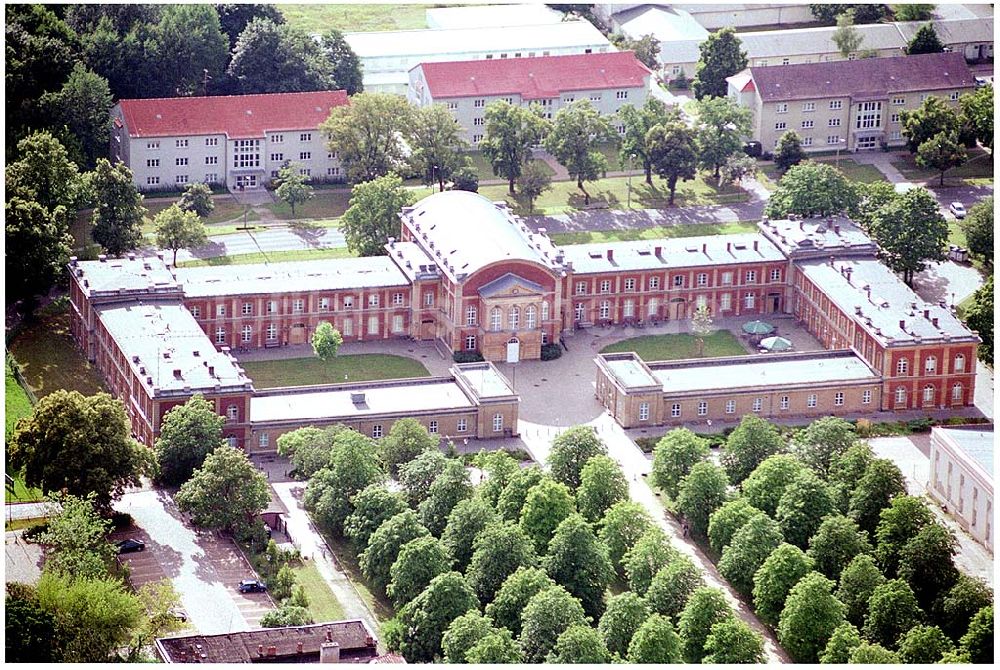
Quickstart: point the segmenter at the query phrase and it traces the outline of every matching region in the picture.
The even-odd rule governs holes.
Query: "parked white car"
[[[958,219],[964,219],[966,215],[966,211],[962,203],[958,202],[952,202],[949,208],[951,213]]]

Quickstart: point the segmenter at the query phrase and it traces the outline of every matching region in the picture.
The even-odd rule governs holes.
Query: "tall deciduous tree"
[[[522,614],[522,630],[520,640],[526,663],[541,663],[553,649],[560,635],[574,625],[586,625],[586,616],[583,608],[578,599],[573,596],[563,587],[556,585],[539,592],[529,600]]]
[[[730,543],[723,551],[718,565],[719,571],[737,591],[747,596],[752,595],[754,575],[771,553],[781,544],[783,539],[781,530],[777,523],[765,515],[760,515],[750,520],[736,532]]]
[[[746,415],[727,439],[723,448],[722,459],[731,482],[737,484],[746,479],[766,458],[784,450],[785,442],[778,431],[776,426],[761,418],[753,415]]]
[[[76,163],[71,160],[67,151],[61,142],[48,131],[38,131],[17,142],[16,150],[17,160],[6,165],[5,172],[5,183],[7,199],[16,198],[36,203],[47,210],[59,227],[59,232],[67,233],[71,217],[81,199],[85,187]]]
[[[551,125],[543,116],[539,105],[526,108],[512,105],[502,100],[494,102],[487,106],[484,114],[485,124],[485,135],[479,146],[483,154],[491,164],[494,174],[508,181],[509,195],[515,195],[514,186],[527,162],[531,157],[531,147],[540,143],[548,132]]]
[[[831,514],[823,519],[816,532],[809,540],[809,555],[815,560],[816,570],[835,580],[839,577],[844,569],[857,555],[871,553],[872,549],[866,532],[859,530],[856,523],[847,517],[837,514]]]
[[[702,570],[688,557],[681,553],[674,557],[653,576],[645,596],[646,600],[653,611],[676,620],[686,605],[692,593],[704,585]]]
[[[421,525],[414,510],[405,510],[386,520],[371,534],[366,548],[359,556],[359,565],[365,577],[375,589],[383,593],[391,580],[391,568],[397,558],[402,547],[412,540],[429,535],[427,529]]]
[[[796,434],[792,444],[793,451],[802,461],[822,476],[826,475],[833,460],[853,445],[857,439],[857,435],[852,424],[838,417],[830,416],[815,420],[805,429]]]
[[[205,94],[205,81],[221,78],[226,63],[229,49],[228,38],[222,31],[218,14],[211,5],[164,5],[158,22],[152,26],[146,48],[155,55],[157,87],[156,94],[166,97],[192,95],[198,93]]]
[[[548,553],[543,560],[543,566],[552,578],[580,600],[587,615],[596,621],[604,611],[604,594],[615,574],[607,554],[607,550],[598,540],[584,518],[578,514],[573,514],[559,524],[549,544]]]
[[[794,130],[789,130],[782,134],[774,151],[774,163],[780,170],[785,171],[803,161],[805,157],[805,153],[802,147],[800,136]]]
[[[265,18],[279,25],[284,23],[284,16],[276,5],[262,3],[254,4],[231,3],[229,4],[216,4],[215,9],[219,17],[220,26],[223,33],[227,35],[230,52],[235,46],[238,38],[251,20],[258,17]]]
[[[436,478],[444,469],[448,461],[447,457],[438,449],[424,452],[398,469],[398,479],[410,505],[415,508],[427,497],[431,486]]]
[[[575,501],[568,487],[564,484],[546,478],[533,487],[528,494],[520,518],[520,527],[532,541],[536,552],[540,555],[544,555],[555,531],[561,522],[575,512]]]
[[[353,499],[354,509],[345,521],[344,526],[344,535],[351,540],[356,550],[359,554],[367,548],[371,536],[385,521],[409,509],[402,494],[388,490],[383,483],[369,485],[358,493]]]
[[[399,618],[404,628],[404,635],[400,650],[409,663],[428,663],[441,655],[441,642],[445,632],[454,619],[479,606],[479,602],[463,576],[455,571],[436,576],[426,589],[400,611]]]
[[[705,643],[705,656],[702,662],[708,664],[759,664],[765,662],[762,637],[741,620],[734,616],[725,620],[713,624]]]
[[[831,165],[807,161],[790,168],[781,179],[766,208],[767,215],[776,218],[784,218],[791,214],[796,214],[804,217],[833,215],[848,211],[855,205],[856,192],[841,172]]]
[[[436,441],[422,424],[415,419],[407,417],[395,422],[387,435],[378,442],[378,454],[392,478],[398,476],[399,468],[423,453],[437,447]]]
[[[728,94],[726,78],[736,74],[748,66],[747,53],[741,49],[742,43],[732,28],[724,28],[709,35],[705,42],[699,45],[700,56],[695,69],[695,77],[692,85],[697,99],[700,100],[706,97],[724,97]]]
[[[120,401],[105,393],[88,396],[60,389],[40,399],[30,416],[19,420],[7,448],[11,470],[23,473],[26,485],[49,491],[64,491],[69,494],[84,497],[91,493],[95,494],[95,503],[105,510],[112,500],[120,497],[127,487],[139,485],[141,476],[153,473],[154,462],[149,451],[131,438],[128,418]]]
[[[36,202],[15,197],[5,202],[5,257],[6,297],[8,304],[22,299],[32,303],[36,297],[49,291],[64,273],[64,267],[69,255],[72,238],[65,232],[62,224],[44,207]]]
[[[452,564],[452,558],[444,545],[437,538],[424,536],[412,540],[402,546],[395,561],[390,568],[390,582],[385,590],[396,608],[400,608],[414,599],[429,585],[432,579],[449,571]]]
[[[466,663],[483,665],[492,664],[516,664],[523,663],[523,654],[518,644],[513,638],[509,630],[501,628],[500,630],[489,633],[470,648],[466,654]]]
[[[939,523],[932,523],[924,527],[911,539],[905,545],[900,553],[898,576],[907,582],[913,590],[924,609],[928,609],[956,583],[959,573],[954,564],[954,557],[957,551],[957,541],[952,532]]]
[[[858,629],[852,624],[846,621],[835,629],[819,658],[820,664],[849,664],[853,652],[863,643]]]
[[[805,548],[825,517],[835,511],[835,502],[828,485],[811,470],[806,470],[797,475],[793,481],[786,487],[776,509],[776,518],[787,541],[801,548]]]
[[[899,641],[899,654],[903,663],[914,664],[928,664],[937,663],[945,653],[952,651],[955,645],[938,626],[918,625],[908,631]]]
[[[987,664],[993,662],[994,656],[994,606],[983,607],[975,614],[970,622],[968,632],[960,639],[960,649],[966,655],[970,662],[980,664]]]
[[[330,29],[322,36],[322,46],[326,56],[332,67],[333,85],[338,89],[342,89],[352,96],[363,91],[363,78],[361,62],[357,55],[350,46],[341,31],[336,29]]]
[[[488,635],[497,631],[488,618],[483,616],[478,610],[471,610],[453,620],[444,634],[442,640],[443,660],[449,663],[466,663],[466,653],[481,640]]]
[[[227,445],[221,445],[207,455],[203,463],[181,487],[175,498],[179,509],[192,515],[194,523],[201,527],[233,532],[249,528],[260,512],[264,510],[270,500],[266,479],[242,451]]]
[[[599,620],[598,629],[611,653],[626,657],[630,643],[635,633],[649,617],[651,613],[647,602],[640,596],[630,591],[626,591],[609,599],[606,610]]]
[[[961,164],[966,160],[967,156],[964,146],[960,142],[958,134],[941,132],[921,143],[917,150],[916,163],[922,167],[933,168],[939,172],[939,185],[944,187],[944,178],[946,171]]]
[[[958,640],[966,633],[971,619],[979,610],[990,605],[993,601],[993,590],[980,578],[974,578],[962,573],[958,578],[954,586],[944,595],[936,608],[937,618],[941,623],[946,633],[953,639]]]
[[[681,481],[696,463],[706,460],[710,452],[707,441],[685,428],[677,428],[666,433],[657,443],[655,447],[651,473],[652,483],[663,491],[672,499],[676,500],[679,493],[679,486]]]
[[[643,534],[626,554],[623,560],[625,572],[630,590],[640,595],[646,594],[655,575],[678,556],[678,552],[672,547],[664,532],[657,526],[653,526]]]
[[[477,488],[477,494],[492,507],[499,512],[497,508],[500,496],[507,485],[521,469],[518,462],[505,451],[491,451],[481,450],[474,458],[475,465],[482,470],[485,475],[484,481],[481,481]]]
[[[662,101],[654,96],[649,96],[643,106],[638,108],[631,104],[624,104],[619,108],[618,116],[625,128],[625,132],[621,140],[619,161],[623,167],[631,169],[633,159],[639,160],[645,174],[646,184],[652,185],[653,164],[647,138],[649,130],[656,125],[665,123],[682,121],[681,113],[679,107],[669,107]]]
[[[651,519],[643,506],[630,500],[626,500],[614,504],[605,514],[599,524],[598,536],[608,549],[608,555],[619,576],[624,576],[623,558],[627,552],[652,525]]]
[[[712,550],[721,555],[725,547],[729,545],[734,535],[752,519],[769,516],[750,504],[745,497],[739,497],[724,503],[710,515],[707,534]]]
[[[587,99],[580,99],[563,108],[556,114],[552,128],[543,141],[543,146],[566,168],[571,179],[575,179],[578,187],[585,197],[585,204],[589,204],[590,197],[584,186],[584,181],[594,181],[601,178],[607,171],[607,159],[599,149],[598,144],[617,144],[618,137],[609,120],[598,112]]]
[[[414,125],[414,111],[403,96],[386,93],[361,93],[352,97],[351,104],[334,108],[330,116],[320,127],[327,137],[329,150],[338,152],[349,181],[353,183],[370,181],[402,170],[410,158],[412,149],[410,144]]]
[[[726,501],[729,480],[724,469],[709,462],[701,462],[694,465],[688,475],[682,480],[677,503],[678,508],[690,524],[690,531],[698,536],[704,537],[707,532],[709,516]]]
[[[486,607],[486,613],[497,627],[504,628],[511,631],[514,635],[519,636],[521,631],[521,615],[529,601],[538,593],[556,585],[554,581],[540,568],[521,566],[506,578],[492,600]]]
[[[207,455],[223,444],[222,431],[226,419],[217,413],[214,406],[200,394],[194,396],[182,405],[175,406],[164,415],[157,440],[154,447],[159,468],[156,480],[169,486],[179,486],[188,480],[196,469],[201,467]]]
[[[994,101],[993,86],[990,84],[977,89],[974,93],[969,93],[960,97],[960,106],[965,120],[970,126],[977,140],[985,146],[992,150],[994,141]]]
[[[422,522],[433,535],[440,536],[446,525],[449,516],[454,508],[460,501],[470,498],[473,492],[468,473],[460,460],[450,458],[444,469],[433,482],[428,492],[427,498],[420,503],[418,510]]]
[[[78,578],[98,579],[106,575],[116,552],[115,547],[106,540],[113,524],[110,520],[102,518],[95,506],[93,493],[86,498],[57,494],[51,497],[52,502],[58,504],[58,512],[49,518],[45,531],[40,535],[39,541],[47,547],[45,569]]]
[[[482,602],[491,602],[498,591],[510,575],[522,567],[528,568],[535,567],[539,561],[531,540],[520,527],[512,523],[496,523],[488,526],[480,533],[473,545],[473,554],[466,574],[475,592]]]
[[[733,100],[727,97],[707,97],[700,100],[697,105],[697,144],[700,166],[705,169],[712,169],[717,180],[720,176],[720,169],[730,156],[742,150],[743,138],[751,134],[752,113],[750,109],[739,105]]]
[[[479,534],[489,525],[496,522],[498,518],[492,506],[478,495],[471,498],[459,501],[452,510],[448,517],[447,523],[441,537],[442,542],[449,550],[455,561],[455,567],[464,572],[468,566],[473,554],[473,546]]]
[[[195,212],[182,210],[178,205],[172,205],[155,215],[153,222],[156,230],[156,242],[158,247],[172,251],[173,255],[173,263],[176,267],[178,251],[183,248],[193,248],[207,243],[207,232],[204,224]]]
[[[586,624],[576,624],[563,631],[559,636],[552,650],[547,656],[545,662],[551,664],[602,664],[611,662],[611,655],[600,633]]]
[[[336,435],[347,428],[341,425],[321,429],[313,426],[304,427],[283,434],[276,440],[278,454],[289,459],[293,467],[293,471],[298,478],[309,478],[316,472],[328,464]]]
[[[53,126],[64,130],[80,148],[82,164],[88,167],[94,166],[97,159],[107,155],[111,137],[111,119],[110,112],[113,102],[108,83],[104,78],[87,69],[83,64],[77,62],[65,83],[59,91],[43,95],[39,103]]]
[[[835,629],[844,622],[844,605],[831,594],[835,583],[816,572],[810,572],[791,588],[781,615],[778,630],[778,639],[782,646],[797,663],[815,663],[827,644]]]
[[[881,510],[888,506],[893,498],[906,493],[905,483],[899,468],[892,462],[886,459],[875,459],[866,468],[850,498],[849,509],[849,516],[854,519],[863,530],[872,532],[877,525]]]
[[[444,191],[445,182],[449,180],[454,172],[465,164],[466,156],[460,151],[468,146],[462,135],[462,129],[454,117],[444,104],[435,104],[416,109],[413,113],[412,148],[413,152],[409,160],[414,168],[422,173],[425,183],[429,185],[437,183],[440,191]]]
[[[617,503],[628,499],[628,484],[618,463],[606,455],[592,456],[584,466],[581,472],[581,483],[577,491],[577,509],[590,523],[595,523],[603,517],[608,509]]]
[[[757,160],[741,151],[727,157],[725,162],[721,168],[721,173],[719,181],[720,185],[728,183],[741,183],[744,178],[755,177],[758,171]]]
[[[994,200],[992,195],[982,200],[970,208],[965,219],[961,224],[962,230],[964,231],[970,252],[984,259],[988,264],[992,265],[994,254]]]
[[[840,14],[836,19],[837,27],[832,36],[832,40],[837,46],[843,59],[848,59],[851,54],[857,52],[863,43],[864,38],[861,34],[854,26],[854,12],[849,10]]]
[[[34,587],[16,582],[7,582],[6,595],[4,603],[6,623],[5,630],[5,661],[9,663],[50,663],[58,660],[59,655],[54,643],[56,636],[56,620],[54,615],[41,607]]]
[[[777,626],[790,590],[795,584],[813,569],[813,561],[799,547],[783,542],[769,554],[754,575],[753,600],[757,616],[770,625]]]
[[[900,113],[900,119],[903,135],[907,140],[907,147],[911,153],[916,153],[920,145],[940,132],[948,134],[961,132],[961,122],[958,111],[938,96],[930,96],[921,103],[920,107],[914,110],[903,109]]]
[[[526,199],[529,213],[533,212],[535,200],[551,187],[551,177],[549,167],[542,160],[529,160],[522,170],[520,175],[517,179],[517,185],[522,197]]]
[[[735,616],[720,588],[703,587],[696,590],[690,597],[678,620],[678,629],[682,642],[682,650],[684,661],[688,663],[701,663],[705,656],[705,644],[713,625]]]
[[[573,427],[559,434],[553,441],[552,446],[548,459],[548,463],[552,476],[555,480],[564,484],[574,491],[580,486],[582,470],[591,457],[607,454],[607,448],[592,426],[581,426]]]
[[[907,45],[906,52],[909,55],[940,53],[944,51],[944,45],[939,38],[933,24],[927,23],[919,28]]]
[[[932,4],[895,4],[891,6],[896,21],[923,21],[931,19],[936,5]]]
[[[331,64],[320,43],[303,31],[286,24],[279,25],[267,18],[255,17],[246,26],[239,36],[233,49],[227,72],[229,77],[234,80],[240,92],[246,94],[328,90],[334,86]]]
[[[413,203],[412,193],[404,188],[401,179],[395,174],[388,174],[356,185],[352,189],[350,205],[341,220],[341,225],[349,248],[360,255],[365,256],[383,255],[388,238],[399,236],[400,224],[398,216],[402,208]]]
[[[787,454],[775,454],[764,459],[750,474],[742,483],[743,495],[748,503],[772,516],[776,514],[777,507],[785,490],[792,481],[807,468],[797,457]]]
[[[922,498],[906,495],[898,495],[892,499],[888,506],[880,511],[879,520],[874,533],[876,544],[875,556],[884,571],[891,576],[896,576],[900,554],[904,546],[925,527],[934,522],[934,516]]]
[[[707,304],[698,306],[691,318],[691,330],[697,339],[698,356],[704,356],[705,338],[709,336],[713,331],[713,323],[710,310]]]
[[[635,664],[678,664],[683,661],[682,642],[668,618],[658,614],[653,614],[638,629],[630,642],[627,657],[627,662]]]
[[[336,357],[338,351],[343,342],[343,337],[339,331],[333,327],[332,323],[325,321],[320,321],[317,326],[310,340],[315,355],[322,361],[329,361]]]
[[[371,484],[381,483],[385,477],[381,464],[378,460],[373,440],[353,430],[342,430],[335,435],[328,465],[318,471],[310,478],[304,499],[305,507],[314,514],[318,522],[333,533],[342,534],[344,522],[354,509],[352,501],[355,495]]]
[[[879,585],[874,591],[869,601],[869,613],[863,629],[865,637],[888,648],[895,648],[900,637],[923,620],[924,615],[911,588],[902,579],[894,579]]]
[[[648,131],[646,141],[653,170],[657,175],[666,181],[670,192],[668,204],[672,206],[674,202],[677,180],[687,181],[696,178],[697,156],[694,132],[680,121],[656,125]]]
[[[188,185],[177,203],[181,210],[192,212],[202,218],[209,216],[214,209],[214,203],[212,197],[212,191],[208,184],[199,182],[195,182]]]
[[[146,212],[142,204],[143,198],[134,185],[132,171],[122,163],[117,163],[113,165],[104,158],[98,160],[95,170],[88,174],[88,182],[93,194],[95,205],[92,217],[92,238],[111,255],[117,256],[137,248],[142,240],[141,225]]]
[[[989,365],[993,365],[994,329],[994,306],[993,275],[991,274],[987,279],[985,284],[973,294],[971,304],[966,307],[964,313],[965,321],[969,328],[977,332],[982,340],[977,350],[977,356],[979,360]]]
[[[291,209],[291,216],[295,216],[295,206],[306,202],[313,197],[313,190],[309,183],[311,181],[310,177],[302,172],[302,164],[293,162],[279,168],[277,186],[275,193],[278,198],[289,205]]]

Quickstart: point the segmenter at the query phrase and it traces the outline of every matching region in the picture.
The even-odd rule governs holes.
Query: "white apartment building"
[[[123,162],[132,170],[135,184],[142,191],[177,190],[194,181],[226,186],[231,189],[261,187],[278,175],[278,170],[289,162],[301,164],[300,171],[318,181],[339,181],[343,179],[337,155],[329,151],[319,125],[328,118],[333,109],[348,103],[346,91],[320,91],[298,93],[121,100],[112,109],[111,157]]]
[[[936,96],[957,107],[960,95],[974,90],[974,78],[961,53],[941,53],[911,56],[791,65],[779,67],[752,67],[728,78],[730,97],[753,112],[753,130],[750,139],[761,142],[766,152],[772,150],[785,131],[794,130],[801,138],[805,151],[831,151],[839,148],[851,151],[879,150],[883,144],[892,147],[904,145],[899,113],[905,109],[916,109],[928,96]]]
[[[425,30],[347,33],[345,38],[362,63],[365,91],[396,93],[406,96],[410,70],[421,63],[535,57],[616,51],[603,34],[587,21],[569,21],[556,24]]]
[[[543,107],[546,118],[553,118],[560,109],[577,100],[587,99],[602,115],[613,116],[626,103],[640,108],[648,98],[651,72],[630,52],[604,53],[497,60],[483,60],[443,63],[423,63],[410,70],[409,100],[415,105],[425,106],[437,103],[444,103],[465,131],[465,139],[475,144],[482,140],[485,130],[485,109],[492,101],[501,100],[520,106],[536,103]]]
[[[993,553],[993,463],[994,435],[992,426],[971,425],[948,428],[934,427],[931,432],[929,494],[944,506],[966,531]]]

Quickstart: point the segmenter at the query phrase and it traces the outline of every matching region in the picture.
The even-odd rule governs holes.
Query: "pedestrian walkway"
[[[870,164],[880,171],[893,186],[898,193],[903,193],[922,184],[909,181],[892,163],[896,154],[884,152],[858,152],[851,155],[851,159],[858,164]]]
[[[59,512],[61,508],[58,504],[48,502],[37,502],[33,503],[5,503],[6,511],[6,516],[8,520],[22,520],[29,519],[46,518]]]

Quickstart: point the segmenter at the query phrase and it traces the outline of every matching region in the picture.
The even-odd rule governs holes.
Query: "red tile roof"
[[[332,109],[349,103],[346,91],[326,91],[250,95],[137,99],[120,100],[124,123],[131,137],[156,137],[194,135],[224,134],[232,138],[259,138],[269,131],[286,131],[315,129],[328,118]]]
[[[555,97],[567,91],[642,87],[650,70],[637,59],[632,52],[612,52],[574,55],[432,63],[423,63],[417,66],[422,68],[431,96],[436,99],[476,96],[490,96],[520,94],[524,100]]]
[[[855,100],[875,99],[894,93],[941,90],[955,90],[974,86],[974,79],[961,52],[949,52],[898,57],[759,67],[749,68],[763,102],[812,98],[849,97]]]

